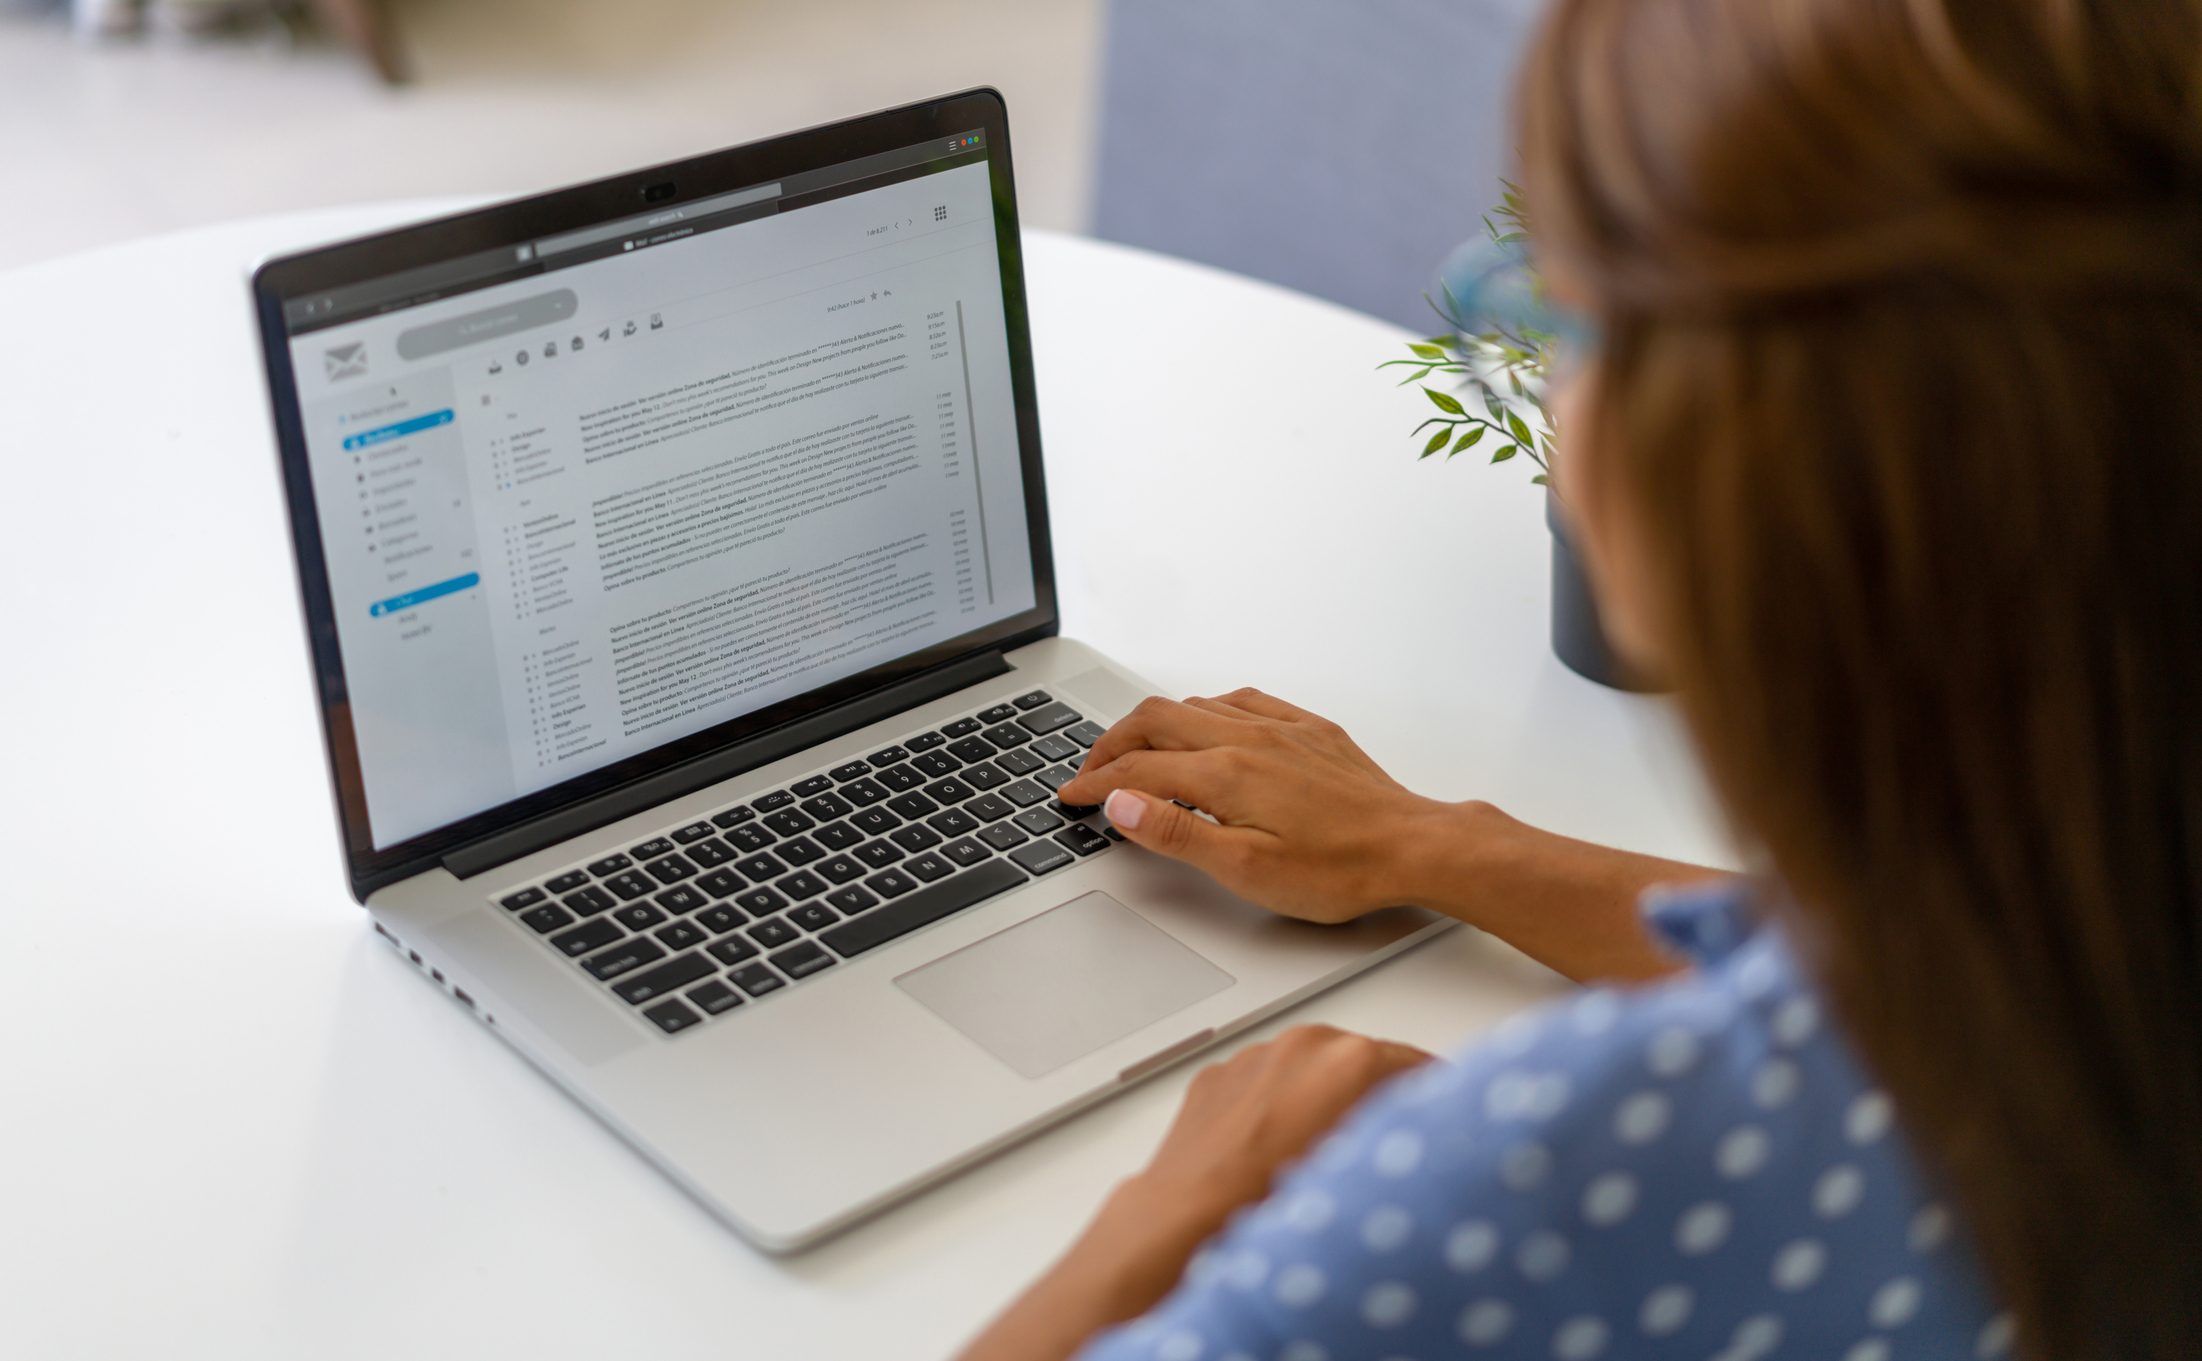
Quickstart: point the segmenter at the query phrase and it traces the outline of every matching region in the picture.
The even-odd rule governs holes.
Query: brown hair
[[[1523,86],[1524,178],[1540,256],[1603,324],[1572,458],[1583,462],[1578,511],[1600,539],[1624,529],[1664,665],[1725,809],[1793,898],[1788,924],[1932,1173],[1943,1182],[2035,1361],[2192,1357],[2202,1352],[2202,610],[2202,0],[1557,0]]]

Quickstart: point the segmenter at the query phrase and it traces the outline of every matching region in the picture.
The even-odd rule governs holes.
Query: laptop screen
[[[1034,609],[1036,591],[986,138],[976,130],[283,302],[289,350],[371,845],[378,851]]]

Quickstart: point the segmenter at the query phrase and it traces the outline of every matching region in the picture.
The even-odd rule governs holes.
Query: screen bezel
[[[452,850],[671,772],[678,767],[988,652],[1005,651],[1057,633],[1059,625],[1006,106],[997,90],[981,88],[272,259],[254,272],[252,283],[307,632],[347,868],[355,898],[437,865]],[[1035,607],[990,625],[378,850],[374,848],[307,456],[284,307],[287,301],[480,251],[499,249],[717,195],[874,154],[911,147],[974,129],[983,131],[989,169],[1035,592]],[[645,193],[669,182],[678,187],[674,197],[645,199]]]

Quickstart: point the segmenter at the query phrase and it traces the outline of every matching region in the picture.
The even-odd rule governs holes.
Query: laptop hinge
[[[999,650],[989,650],[722,749],[596,797],[454,848],[442,857],[443,867],[461,879],[485,872],[546,847],[816,745],[953,692],[1005,674],[1013,669]]]

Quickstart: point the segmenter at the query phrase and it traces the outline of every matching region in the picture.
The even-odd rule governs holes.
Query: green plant
[[[1412,358],[1388,360],[1378,368],[1404,367],[1414,370],[1401,379],[1400,387],[1418,384],[1438,413],[1414,429],[1416,439],[1436,425],[1418,457],[1426,459],[1442,452],[1448,461],[1495,436],[1490,462],[1497,465],[1525,454],[1540,469],[1531,481],[1549,487],[1557,429],[1546,403],[1546,386],[1558,338],[1549,332],[1480,315],[1471,319],[1449,284],[1440,284],[1444,302],[1428,299],[1448,329],[1442,334],[1408,345]],[[1494,254],[1519,257],[1527,238],[1521,191],[1512,181],[1503,181],[1503,200],[1483,222]],[[1452,376],[1467,400],[1427,383],[1436,373]],[[1542,285],[1525,261],[1520,266],[1540,294]]]

